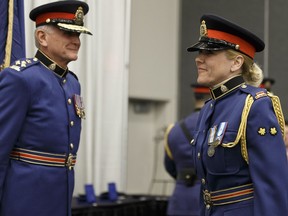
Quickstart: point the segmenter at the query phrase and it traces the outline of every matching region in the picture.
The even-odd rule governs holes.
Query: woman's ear
[[[234,72],[240,69],[242,66],[244,62],[244,57],[241,55],[239,55],[235,57],[232,65],[230,70],[232,71],[230,72]]]

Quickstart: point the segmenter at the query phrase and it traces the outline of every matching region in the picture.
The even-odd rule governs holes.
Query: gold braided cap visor
[[[57,23],[57,26],[62,30],[74,32],[80,33],[84,33],[87,34],[92,35],[91,31],[85,27],[83,26],[76,25],[64,23]]]

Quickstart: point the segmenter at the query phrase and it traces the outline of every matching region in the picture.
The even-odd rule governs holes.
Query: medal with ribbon
[[[85,119],[85,108],[83,100],[83,99],[84,98],[79,95],[75,94],[73,97],[74,101],[74,105],[76,114],[79,118],[84,119]]]
[[[210,128],[209,132],[208,143],[209,147],[207,153],[209,157],[212,157],[213,156],[215,152],[215,148],[213,144],[215,140],[216,130],[217,130],[217,126],[215,125],[214,127]]]
[[[210,130],[209,138],[208,143],[209,147],[207,153],[209,157],[213,157],[215,153],[215,148],[221,144],[226,130],[227,128],[228,122],[221,122],[217,130],[217,126],[215,126],[212,128]]]

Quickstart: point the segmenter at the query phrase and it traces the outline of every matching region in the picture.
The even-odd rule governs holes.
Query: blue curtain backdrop
[[[17,59],[25,57],[25,37],[24,14],[24,0],[0,0],[0,27],[1,31],[0,38],[0,63],[1,67],[0,70],[8,66],[12,63]]]

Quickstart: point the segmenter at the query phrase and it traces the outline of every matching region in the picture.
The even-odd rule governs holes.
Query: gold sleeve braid
[[[171,130],[174,126],[174,124],[170,124],[167,128],[165,132],[164,140],[164,144],[165,150],[169,158],[173,160],[173,156],[171,151],[169,147],[168,140],[168,136]]]
[[[275,113],[279,124],[281,129],[281,132],[284,139],[285,136],[284,132],[285,128],[285,123],[284,116],[282,110],[280,101],[279,97],[274,95],[269,92],[268,91],[268,95],[271,99],[273,107]]]

